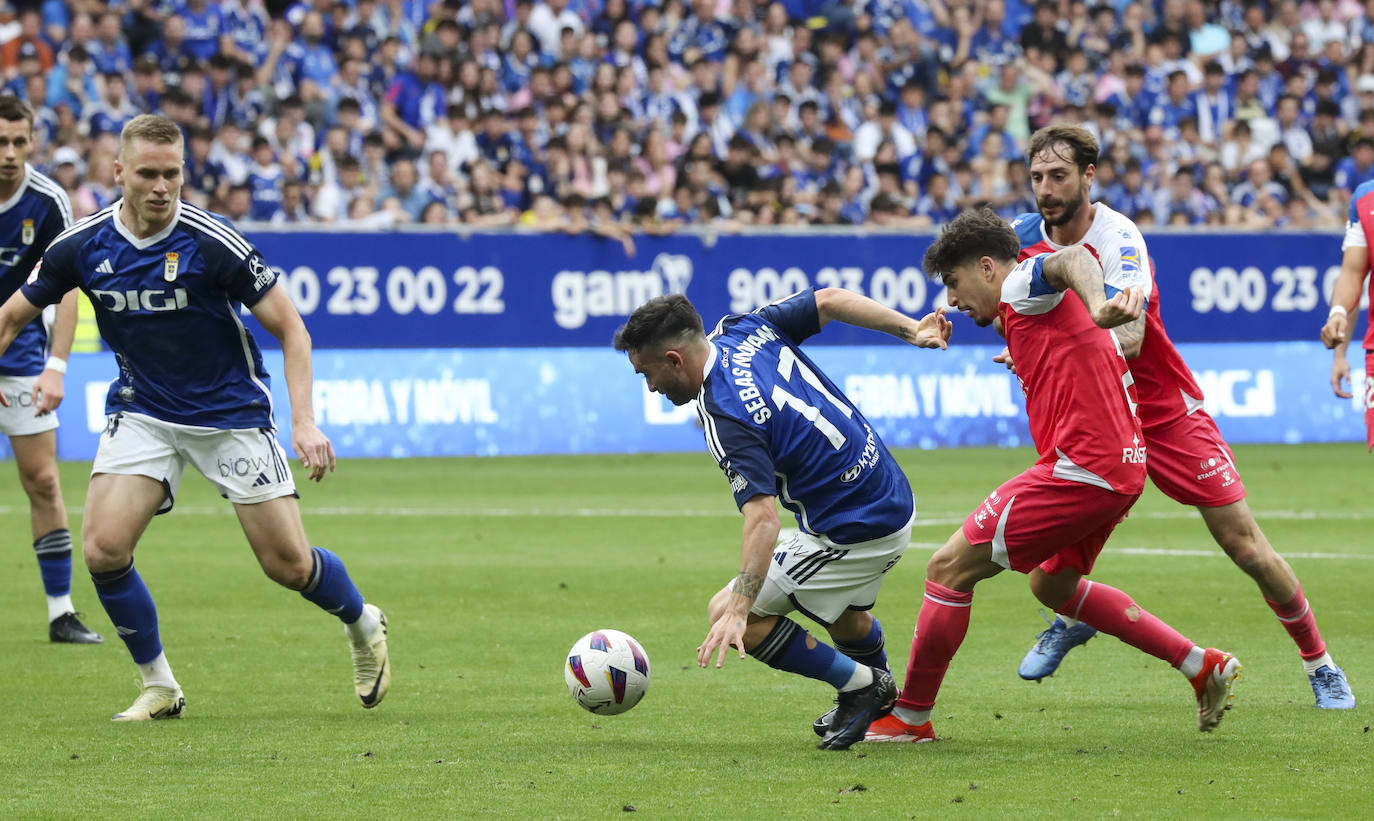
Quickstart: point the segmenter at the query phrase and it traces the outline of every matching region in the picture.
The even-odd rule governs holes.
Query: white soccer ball
[[[647,691],[650,678],[650,666],[647,654],[635,639],[623,632],[612,629],[602,629],[586,634],[571,647],[565,662],[565,679],[570,693],[580,706],[601,716],[625,713],[639,703]]]

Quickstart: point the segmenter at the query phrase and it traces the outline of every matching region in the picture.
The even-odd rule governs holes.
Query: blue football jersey
[[[115,354],[120,370],[107,395],[106,412],[137,412],[171,423],[226,429],[274,428],[269,383],[258,347],[240,319],[240,304],[252,307],[275,283],[276,275],[253,246],[222,218],[181,201],[171,223],[160,233],[138,240],[118,218],[121,200],[72,226],[51,244],[22,290],[35,306],[57,302],[70,288],[79,287],[91,300],[102,337]]]
[[[68,198],[60,185],[26,165],[24,179],[15,195],[0,205],[0,302],[6,300],[20,288],[49,244],[72,224],[72,212]],[[0,376],[36,376],[44,370],[47,336],[41,317],[23,328],[0,359]]]
[[[799,349],[800,342],[820,331],[814,290],[807,290],[748,314],[726,316],[709,336],[711,352],[697,405],[708,447],[728,480],[738,506],[758,495],[777,496],[806,532],[824,536],[842,545],[884,537],[904,527],[913,515],[913,498],[908,480],[870,424],[836,386]]]

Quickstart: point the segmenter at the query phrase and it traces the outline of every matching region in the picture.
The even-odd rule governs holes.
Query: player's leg
[[[857,663],[880,671],[891,672],[888,658],[885,652],[885,641],[880,622],[867,608],[851,608],[827,628],[836,651],[852,659]],[[813,721],[813,731],[822,738],[830,731],[838,706]]]
[[[134,721],[180,717],[184,708],[184,697],[163,651],[154,601],[133,563],[134,548],[153,517],[168,501],[168,485],[149,476],[97,473],[92,476],[86,500],[82,532],[83,556],[101,603],[139,670],[143,689],[133,704],[113,717],[117,721]]]
[[[1032,574],[1032,588],[1045,604],[1061,614],[1080,619],[1140,650],[1163,660],[1181,672],[1193,686],[1198,706],[1198,727],[1203,732],[1214,730],[1233,697],[1233,686],[1242,669],[1239,661],[1226,652],[1196,645],[1172,627],[1141,607],[1125,592],[1110,586],[1084,579],[1074,570],[1064,568],[1052,577],[1038,571]],[[1065,595],[1071,581],[1074,589],[1065,599]]]
[[[1296,645],[1315,695],[1317,707],[1329,709],[1353,709],[1356,702],[1343,673],[1333,661],[1317,626],[1314,614],[1295,573],[1285,559],[1274,550],[1257,523],[1247,501],[1242,499],[1226,505],[1198,508],[1213,537],[1235,564],[1256,582],[1265,600]]]
[[[1291,567],[1273,548],[1257,523],[1246,499],[1246,492],[1231,453],[1214,422],[1205,412],[1201,411],[1167,426],[1144,431],[1149,451],[1147,466],[1152,480],[1169,498],[1199,509],[1214,539],[1238,567],[1254,580],[1267,603],[1296,644],[1319,708],[1352,709],[1356,703],[1341,671],[1327,653],[1312,612]]]
[[[878,669],[890,669],[885,651],[885,640],[881,624],[868,608],[861,609],[849,608],[828,629],[836,649],[860,663]]]
[[[850,604],[827,628],[836,650],[853,659],[858,663],[876,670],[891,673],[882,625],[872,613],[886,573],[896,565],[909,546],[911,530],[915,520],[915,515],[901,531],[850,550],[860,554],[860,561],[854,568],[854,572],[836,573],[834,583],[855,588]],[[831,727],[837,707],[814,720],[813,731],[823,738]],[[844,567],[837,566],[836,570],[845,571]]]
[[[931,741],[935,738],[930,716],[935,700],[949,665],[966,636],[969,625],[974,586],[980,581],[1000,573],[1004,568],[993,561],[993,543],[972,544],[962,527],[932,556],[927,565],[924,597],[920,607],[903,686],[892,714],[873,723],[866,736],[867,741]]]
[[[829,629],[868,588],[876,595],[873,583],[904,549],[910,535],[908,530],[898,549],[891,537],[851,546],[840,546],[799,531],[784,535],[777,549],[781,560],[770,563],[767,577],[754,604],[745,637],[747,653],[773,668],[823,681],[836,688],[838,706],[820,745],[822,749],[843,750],[862,738],[869,722],[889,709],[896,692],[890,673],[861,664],[808,632],[787,615],[797,610]],[[724,611],[734,581],[711,600],[710,615],[717,619]]]
[[[299,592],[305,599],[338,618],[343,624],[349,639],[354,668],[355,693],[364,707],[371,708],[380,703],[388,691],[392,672],[389,662],[386,616],[375,605],[367,604],[351,579],[342,560],[326,548],[310,545],[303,529],[295,496],[283,496],[260,502],[235,504],[235,510],[252,549],[266,575],[281,585]]]
[[[50,641],[64,643],[97,644],[103,642],[103,638],[86,627],[77,617],[71,597],[72,540],[61,491],[56,454],[56,435],[52,428],[41,432],[9,437],[22,485],[30,504],[31,535],[47,600]]]
[[[840,691],[864,686],[871,681],[853,660],[812,636],[802,627],[786,615],[792,608],[785,595],[778,595],[766,582],[748,618],[744,638],[745,651],[750,655],[773,668],[829,683]],[[708,604],[708,624],[714,624],[724,614],[733,592],[732,583],[715,594]],[[784,613],[770,612],[783,609]]]

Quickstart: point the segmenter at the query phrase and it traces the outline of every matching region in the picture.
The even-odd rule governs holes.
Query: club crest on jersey
[[[22,225],[21,237],[23,244],[30,245],[34,242],[35,236],[35,227],[33,219],[24,219]]]
[[[168,282],[172,282],[176,280],[178,274],[179,254],[175,252],[168,252],[165,257],[164,270],[164,280]]]

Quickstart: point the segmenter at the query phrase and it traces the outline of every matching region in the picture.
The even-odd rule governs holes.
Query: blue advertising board
[[[588,235],[428,232],[380,233],[249,230],[248,234],[280,273],[318,348],[448,348],[603,347],[635,307],[655,295],[681,291],[694,301],[708,325],[727,314],[747,311],[809,286],[839,286],[858,291],[909,314],[921,315],[944,303],[943,287],[926,278],[919,265],[933,236],[852,231],[726,235],[687,233],[663,237],[636,237],[633,257],[617,242]],[[1147,236],[1170,336],[1178,342],[1313,340],[1326,315],[1330,290],[1340,266],[1340,237],[1321,233],[1247,233],[1152,233]],[[818,344],[887,344],[867,332],[835,326],[818,337]],[[998,344],[994,331],[959,322],[955,331],[959,343]],[[253,323],[249,323],[266,348],[276,344]]]
[[[423,350],[316,350],[313,401],[316,418],[341,458],[680,451],[700,451],[704,444],[691,407],[677,408],[647,390],[622,354],[602,348]],[[945,352],[884,345],[809,347],[815,359],[893,447],[1014,446],[1030,444],[1022,393],[1014,377],[991,359],[1001,346],[956,346]],[[1207,408],[1232,443],[1362,441],[1363,361],[1352,359],[1357,400],[1337,400],[1329,389],[1330,353],[1315,342],[1188,344],[1180,346],[1204,390]],[[103,399],[116,370],[111,354],[77,354],[69,362],[66,399],[60,409],[59,454],[62,459],[91,459],[104,424]],[[290,412],[279,351],[266,352],[283,444],[289,448]]]

